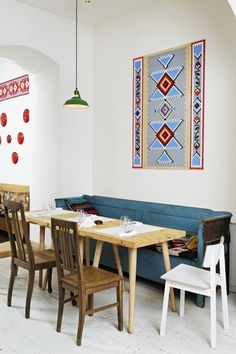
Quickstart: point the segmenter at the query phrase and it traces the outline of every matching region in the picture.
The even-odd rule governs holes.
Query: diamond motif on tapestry
[[[162,77],[160,81],[156,84],[156,87],[166,96],[175,83],[173,79],[166,73],[162,76]]]
[[[137,107],[135,113],[136,119],[139,119],[141,114],[141,111],[139,107]]]
[[[196,113],[198,113],[201,109],[201,102],[197,97],[193,104],[193,108]]]
[[[174,135],[173,131],[165,124],[163,126],[156,135],[156,137],[165,147]]]
[[[150,101],[161,100],[168,98],[172,98],[181,97],[183,96],[183,93],[177,88],[176,83],[175,81],[180,74],[184,68],[183,66],[177,66],[179,67],[167,68],[169,69],[153,72],[149,74],[151,78],[155,81],[156,85],[156,89],[153,93],[150,98]]]
[[[174,108],[167,100],[166,100],[162,102],[156,111],[160,116],[164,119],[168,118],[171,113],[173,112]]]

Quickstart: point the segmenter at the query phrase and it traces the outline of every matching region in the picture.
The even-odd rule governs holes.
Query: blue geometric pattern
[[[193,167],[197,168],[201,166],[201,160],[199,155],[197,152],[193,155],[192,162],[192,167]]]
[[[141,159],[139,154],[136,154],[135,158],[134,159],[134,165],[136,166],[140,166],[141,164]]]
[[[173,163],[173,161],[169,155],[168,155],[166,151],[165,150],[157,161],[159,164],[168,164]]]
[[[203,49],[203,42],[199,42],[199,43],[194,44],[193,48],[194,54],[194,55],[198,60],[201,55],[202,55]]]
[[[180,119],[178,120],[164,121],[154,121],[149,123],[149,124],[156,134],[156,137],[149,147],[149,150],[154,150],[158,149],[167,150],[167,149],[174,150],[178,149],[179,150],[183,148],[183,147],[180,143],[175,137],[175,132],[181,124],[184,121]]]
[[[142,66],[142,61],[140,60],[135,60],[134,65],[134,69],[135,67],[136,72],[139,72]]]
[[[170,55],[165,55],[158,58],[159,61],[166,69],[173,58],[175,56],[173,55],[175,54],[168,54]]]

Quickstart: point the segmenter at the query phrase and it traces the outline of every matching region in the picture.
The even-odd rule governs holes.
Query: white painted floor
[[[24,317],[24,308],[27,280],[27,273],[20,269],[14,288],[13,295],[12,307],[7,307],[7,292],[9,276],[9,269],[10,259],[0,259],[0,352],[4,354],[10,353],[27,354],[58,354],[87,353],[118,354],[123,353],[127,354],[142,353],[185,354],[196,353],[225,353],[230,354],[236,352],[236,294],[231,293],[228,298],[229,302],[230,330],[224,331],[222,325],[221,307],[219,293],[218,300],[217,350],[210,349],[210,316],[208,299],[204,309],[196,307],[192,298],[187,296],[185,318],[179,318],[177,314],[170,311],[168,316],[166,337],[160,337],[159,333],[163,293],[163,289],[141,281],[137,282],[135,318],[135,328],[133,334],[127,333],[128,293],[124,293],[125,304],[124,311],[125,328],[123,332],[119,332],[116,327],[117,323],[116,309],[110,309],[96,314],[92,317],[86,317],[82,346],[78,348],[75,343],[78,319],[77,309],[69,304],[65,305],[62,329],[61,334],[57,333],[55,329],[57,314],[57,283],[56,274],[54,270],[53,293],[49,294],[41,290],[36,281],[31,306],[31,318],[27,320]],[[114,292],[98,294],[95,298],[95,303],[100,304],[113,297]],[[177,306],[179,301],[177,296]]]

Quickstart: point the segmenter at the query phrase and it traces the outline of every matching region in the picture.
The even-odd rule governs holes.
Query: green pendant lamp
[[[69,108],[73,108],[78,109],[85,108],[89,107],[88,103],[82,99],[81,99],[79,91],[77,87],[77,75],[78,59],[77,60],[78,53],[77,46],[78,28],[78,0],[76,0],[76,83],[75,81],[76,86],[73,97],[69,99],[64,103],[64,107]]]

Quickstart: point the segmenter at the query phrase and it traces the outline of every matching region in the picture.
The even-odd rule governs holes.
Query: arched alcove
[[[28,73],[30,81],[30,89],[28,95],[16,97],[8,100],[0,101],[0,113],[5,112],[9,114],[8,123],[5,127],[0,126],[0,136],[2,136],[2,143],[0,146],[0,181],[7,183],[26,184],[30,185],[31,193],[31,208],[41,208],[43,204],[53,201],[59,187],[59,128],[60,106],[58,89],[59,83],[59,68],[57,63],[47,56],[31,48],[23,46],[2,46],[0,49],[0,83],[10,80]],[[23,123],[22,114],[25,108],[30,110],[30,118],[27,124]],[[11,160],[11,155],[16,149],[19,155],[19,159],[17,164],[13,164]],[[17,135],[20,131],[24,134],[24,144],[19,144],[17,140]],[[12,141],[9,145],[6,140],[6,135],[12,135]]]

